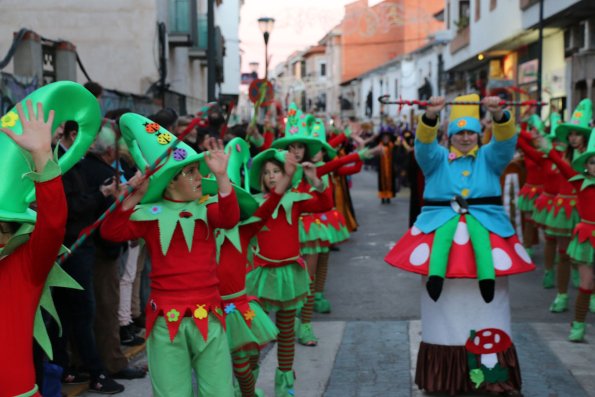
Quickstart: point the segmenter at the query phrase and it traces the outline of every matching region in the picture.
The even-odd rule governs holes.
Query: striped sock
[[[234,373],[239,384],[241,392],[243,397],[255,397],[255,380],[252,374],[249,357],[233,357],[233,367]]]
[[[301,315],[301,320],[303,324],[310,323],[311,323],[313,313],[314,299],[314,283],[313,281],[310,285],[310,291],[307,297],[307,301],[306,302],[302,308]]]
[[[315,280],[315,292],[323,292],[324,290],[328,272],[329,252],[319,254],[317,268]]]
[[[279,330],[278,339],[278,365],[280,370],[284,372],[292,370],[295,351],[295,333],[294,329],[296,310],[282,310],[277,312],[276,317],[276,325]]]
[[[579,291],[576,299],[575,308],[575,321],[585,323],[587,314],[589,308],[590,298],[593,291],[584,289],[579,287]]]

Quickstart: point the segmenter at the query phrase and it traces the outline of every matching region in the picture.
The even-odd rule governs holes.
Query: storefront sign
[[[518,70],[518,84],[524,84],[531,83],[537,81],[538,67],[539,64],[537,59],[536,59],[520,64]]]

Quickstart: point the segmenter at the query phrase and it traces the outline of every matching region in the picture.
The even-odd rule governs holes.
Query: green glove
[[[345,136],[349,138],[351,136],[352,132],[350,128],[348,127],[344,129],[344,132]]]
[[[485,380],[483,372],[481,369],[474,369],[470,371],[470,377],[471,381],[475,384],[474,386],[476,389],[479,388],[484,381]]]
[[[363,149],[357,152],[361,160],[367,160],[373,158],[373,156],[370,152],[370,150],[366,148]]]

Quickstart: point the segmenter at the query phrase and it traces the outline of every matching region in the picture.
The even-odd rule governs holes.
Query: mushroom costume
[[[516,236],[502,205],[499,177],[514,155],[516,140],[514,121],[510,112],[504,112],[502,119],[494,123],[493,136],[489,143],[464,154],[452,147],[448,149],[439,145],[436,138],[439,122],[422,116],[417,127],[415,146],[415,156],[425,176],[424,206],[414,225],[397,243],[385,258],[390,265],[438,280],[438,289],[429,280],[426,285],[428,292],[422,290],[421,303],[422,337],[417,363],[416,384],[427,392],[445,392],[453,394],[471,391],[476,388],[470,379],[465,344],[472,329],[496,328],[510,336],[510,309],[507,276],[533,270],[535,266]],[[480,133],[479,108],[475,106],[452,106],[447,135],[465,131]],[[510,348],[498,354],[498,363],[509,370],[509,381],[480,386],[491,391],[511,391],[521,389],[520,371],[513,343]],[[456,98],[461,101],[479,101],[477,94]],[[479,279],[479,290],[475,279]]]

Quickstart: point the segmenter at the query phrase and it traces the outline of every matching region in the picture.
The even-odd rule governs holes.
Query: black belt
[[[452,207],[455,212],[460,213],[467,213],[470,205],[503,205],[502,196],[496,196],[484,197],[465,199],[457,194],[453,199],[446,201],[442,201],[424,200],[423,203],[424,206],[448,206]]]

